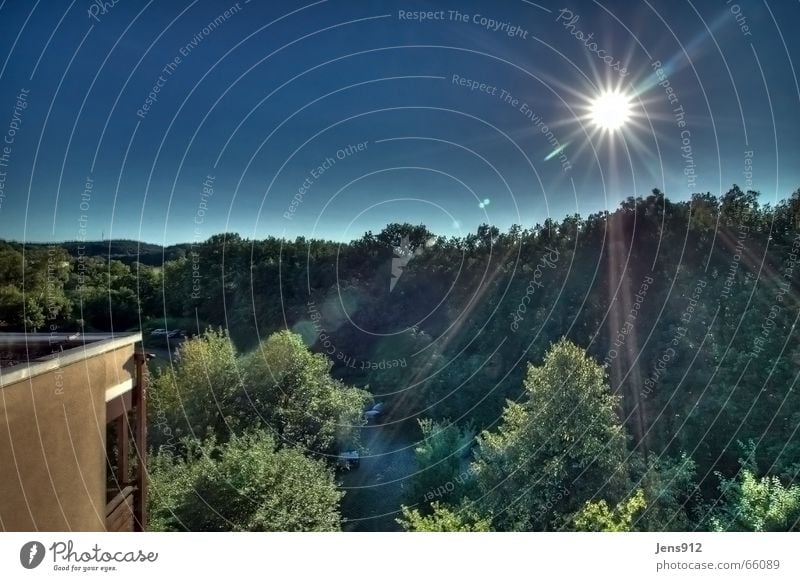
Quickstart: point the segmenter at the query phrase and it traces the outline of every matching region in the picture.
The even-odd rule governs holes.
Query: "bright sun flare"
[[[631,104],[628,96],[618,91],[607,91],[598,95],[591,104],[590,111],[590,116],[593,123],[602,129],[613,131],[620,129],[629,119],[631,115]]]

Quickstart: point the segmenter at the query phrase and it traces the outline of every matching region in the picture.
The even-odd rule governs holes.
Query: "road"
[[[414,438],[415,426],[391,425],[368,425],[362,431],[362,441],[367,449],[361,459],[359,468],[340,473],[340,482],[345,494],[342,504],[342,514],[346,520],[342,528],[346,531],[396,531],[401,529],[395,520],[400,514],[400,505],[405,502],[404,492],[409,486],[408,477],[415,471]]]

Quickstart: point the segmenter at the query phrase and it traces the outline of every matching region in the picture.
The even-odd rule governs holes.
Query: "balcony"
[[[146,528],[146,367],[144,354],[135,348],[141,344],[141,334],[11,334],[0,334],[0,516],[0,529],[11,531],[138,531]]]

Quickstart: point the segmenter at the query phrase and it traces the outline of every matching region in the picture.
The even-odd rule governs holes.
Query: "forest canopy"
[[[675,203],[659,191],[623,202],[617,210],[501,230],[488,224],[463,237],[442,237],[422,225],[392,224],[347,243],[303,238],[250,240],[233,233],[217,234],[204,242],[164,248],[121,241],[40,245],[0,242],[0,328],[4,331],[144,331],[146,347],[174,349],[153,329],[182,329],[186,335],[173,361],[162,361],[150,379],[159,416],[151,418],[155,527],[212,530],[269,530],[273,521],[286,530],[333,530],[345,523],[335,464],[343,450],[369,451],[360,438],[368,409],[379,399],[387,410],[384,422],[406,422],[414,436],[414,471],[404,476],[403,499],[394,516],[405,530],[797,530],[800,462],[797,317],[800,304],[800,190],[779,203],[763,204],[757,193],[734,187],[722,195],[699,194]],[[310,515],[272,513],[270,506],[307,504]],[[205,500],[226,507],[217,517],[206,514],[198,489]],[[314,483],[304,492],[291,486],[295,477]]]

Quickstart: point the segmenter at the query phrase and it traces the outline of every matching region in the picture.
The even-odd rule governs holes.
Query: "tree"
[[[636,518],[647,506],[644,493],[640,488],[632,496],[620,502],[611,510],[605,500],[587,502],[584,506],[572,519],[572,528],[579,531],[594,532],[630,532],[634,530],[634,522]]]
[[[433,514],[423,515],[419,510],[402,507],[403,517],[396,520],[405,530],[416,532],[486,532],[491,531],[491,523],[489,519],[477,515],[477,513],[465,507],[455,510],[435,501],[431,506]]]
[[[83,319],[90,328],[106,331],[110,330],[123,331],[135,326],[139,322],[138,301],[134,290],[126,287],[105,291],[97,289],[85,297],[82,305],[83,311]]]
[[[311,353],[304,344],[300,336],[285,330],[272,335],[255,350],[243,358],[241,368],[246,371],[245,388],[236,398],[238,416],[243,423],[249,425],[265,422],[283,441],[317,453],[328,454],[358,446],[358,430],[364,423],[363,410],[371,398],[368,392],[344,384],[330,376],[331,363],[324,355]]]
[[[240,397],[242,386],[235,348],[226,333],[220,330],[209,329],[204,334],[186,341],[177,351],[175,365],[155,374],[151,387],[152,399],[151,416],[160,415],[162,421],[173,427],[176,434],[188,434],[201,439],[212,433],[220,441],[225,441],[233,430],[247,426],[241,424],[235,414],[234,403],[236,397]],[[160,443],[161,430],[151,430],[151,441],[157,448]]]
[[[422,439],[415,448],[417,470],[412,476],[410,501],[415,503],[427,501],[446,493],[450,503],[455,502],[468,491],[465,486],[471,479],[471,472],[465,459],[469,456],[474,438],[474,433],[469,427],[461,428],[449,422],[436,422],[429,419],[422,419],[418,421],[422,434]]]
[[[432,236],[431,232],[423,225],[412,225],[408,223],[401,224],[397,223],[391,223],[386,226],[374,239],[383,244],[385,248],[393,249],[402,245],[404,239],[408,241],[409,246],[411,250],[415,250],[425,244],[428,239]],[[361,241],[370,240],[366,235]]]
[[[800,530],[800,485],[794,484],[787,487],[775,476],[765,476],[759,479],[750,469],[744,468],[735,479],[721,478],[720,490],[722,494],[720,506],[713,511],[710,520],[710,528],[714,531],[749,531],[760,532],[793,531]]]
[[[508,402],[499,429],[495,432],[484,431],[479,438],[477,456],[474,468],[481,491],[483,510],[493,516],[493,525],[502,530],[545,530],[556,526],[561,515],[575,512],[599,493],[615,502],[625,495],[627,476],[624,463],[626,438],[614,411],[618,398],[612,396],[605,382],[603,369],[574,344],[562,338],[547,352],[542,367],[529,366],[525,382],[526,398],[522,403]]]
[[[213,437],[203,442],[191,439],[186,440],[187,455],[185,459],[176,459],[169,453],[156,454],[150,463],[150,530],[233,531],[335,531],[340,529],[339,503],[343,494],[337,488],[332,470],[321,461],[306,458],[300,450],[292,448],[277,448],[272,438],[264,432],[253,432],[240,436],[233,436],[227,444],[218,445]]]
[[[24,293],[12,285],[2,285],[0,289],[0,326],[21,331],[25,329],[34,331],[42,327],[45,323],[45,313],[38,301],[30,296],[26,298]]]
[[[647,505],[633,524],[635,530],[654,531],[684,531],[694,529],[696,524],[691,514],[697,503],[697,487],[695,483],[696,470],[694,461],[683,453],[680,458],[674,459],[665,457],[648,459],[644,473],[640,479],[640,485],[647,500]]]
[[[52,245],[31,248],[22,252],[12,247],[4,245],[0,250],[0,328],[17,331],[38,331],[47,325],[47,331],[54,331],[68,321],[71,305],[64,292],[64,284],[68,278],[70,265],[68,255],[62,248]]]

